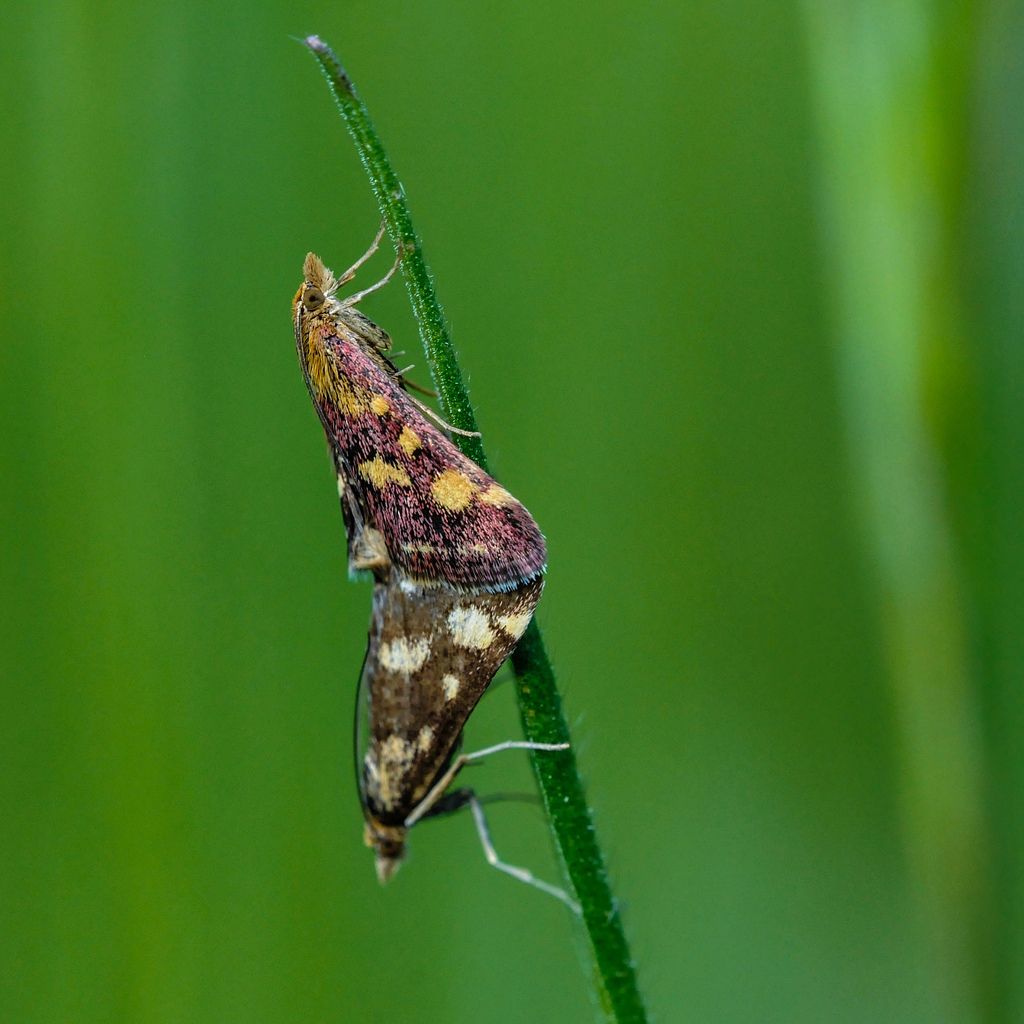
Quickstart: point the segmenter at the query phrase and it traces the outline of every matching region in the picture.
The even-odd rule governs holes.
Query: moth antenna
[[[355,277],[357,270],[367,262],[378,250],[386,229],[386,222],[382,220],[381,225],[369,249],[347,270],[339,278],[337,284],[339,286],[349,282]]]
[[[401,252],[396,258],[392,266],[383,278],[382,278],[374,284],[348,297],[341,302],[341,308],[348,308],[356,306],[362,299],[384,287],[391,279],[399,268],[403,254]]]
[[[423,412],[435,421],[446,430],[461,436],[470,437],[479,437],[483,435],[478,431],[467,431],[450,425],[431,408],[410,395],[410,400]]]

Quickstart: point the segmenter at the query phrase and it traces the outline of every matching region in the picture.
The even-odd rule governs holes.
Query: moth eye
[[[324,303],[325,297],[322,291],[315,286],[307,286],[304,291],[302,300],[305,308],[310,311],[314,311],[320,308]]]

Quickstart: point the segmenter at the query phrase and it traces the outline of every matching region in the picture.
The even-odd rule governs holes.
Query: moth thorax
[[[364,843],[374,850],[376,859],[376,870],[379,882],[383,885],[387,883],[400,867],[405,851],[405,840],[407,829],[403,826],[388,826],[375,819],[367,820],[364,832]]]

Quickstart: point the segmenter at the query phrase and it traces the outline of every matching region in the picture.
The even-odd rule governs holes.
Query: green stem
[[[565,873],[580,904],[592,956],[599,1001],[610,1022],[641,1022],[647,1019],[630,953],[572,748],[564,753],[533,758],[533,765],[554,841]],[[361,158],[396,250],[403,254],[402,270],[445,417],[456,427],[475,432],[476,420],[446,324],[412,222],[404,191],[380,142],[366,108],[333,51],[315,35],[304,40],[322,68]],[[530,741],[551,743],[571,741],[552,667],[545,650],[539,628],[534,621],[525,634],[511,660],[518,680],[518,699],[525,734]],[[487,468],[481,438],[455,435],[453,439],[463,452],[483,468]]]

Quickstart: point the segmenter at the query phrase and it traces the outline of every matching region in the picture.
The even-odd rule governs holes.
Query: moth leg
[[[400,253],[396,258],[392,266],[385,276],[377,282],[369,287],[346,298],[340,304],[342,308],[352,307],[358,304],[362,299],[384,287],[391,279],[400,266],[402,256]]]
[[[465,765],[495,753],[512,749],[520,749],[546,751],[561,751],[569,748],[569,743],[555,744],[537,743],[529,741],[507,741],[467,754],[462,754],[457,757],[405,820],[403,825],[408,829],[425,816],[443,796],[447,788],[458,773]]]
[[[405,375],[411,370],[415,368],[415,364],[411,364],[401,369],[394,371],[393,375],[406,390],[410,388],[430,397],[435,398],[439,397],[437,392],[405,378]]]
[[[339,287],[349,282],[355,277],[357,270],[367,262],[378,250],[386,229],[386,222],[382,221],[381,225],[370,247],[359,260],[358,260],[339,278],[337,283]]]
[[[358,571],[387,568],[391,564],[390,559],[382,533],[373,527],[365,526],[357,531],[350,548],[349,557],[350,569]]]
[[[460,788],[460,789],[447,793],[434,804],[429,811],[425,813],[422,820],[443,817],[451,815],[466,807],[474,795],[474,791],[468,788]]]
[[[581,914],[581,907],[563,890],[537,878],[527,869],[505,863],[499,858],[491,840],[482,805],[479,799],[471,791],[468,801],[486,859],[490,865],[516,879],[558,899],[577,915]]]

